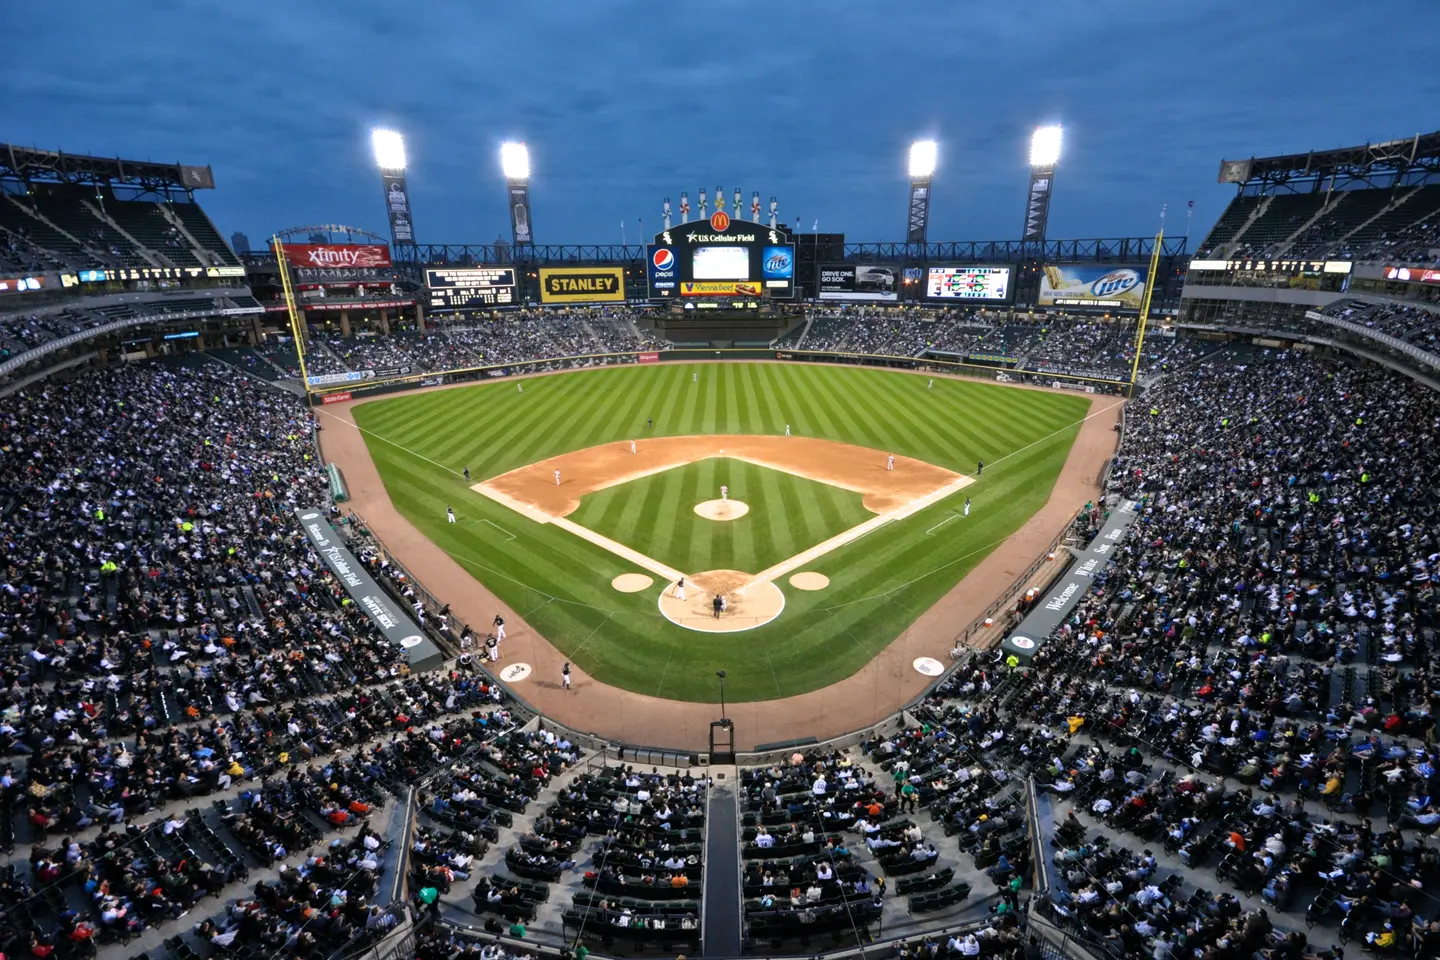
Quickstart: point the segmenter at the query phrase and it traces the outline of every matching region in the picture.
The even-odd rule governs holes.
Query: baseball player
[[[927,387],[927,389],[931,389],[933,388],[933,384],[934,382],[932,377],[928,382]]]
[[[963,511],[963,516],[968,516],[970,512],[971,504],[971,500],[968,496],[964,502]]]
[[[791,436],[791,429],[789,424],[787,422],[785,429],[784,435],[787,437]]]
[[[498,641],[504,641],[506,637],[505,622],[502,616],[497,613],[493,621],[493,624]]]
[[[499,649],[498,638],[492,634],[488,634],[486,640],[486,653],[487,657],[490,662],[497,662],[499,658]]]
[[[447,522],[453,524],[457,522],[456,516],[452,508],[447,506]]]
[[[564,690],[572,690],[571,681],[571,668],[568,661],[562,665],[562,686]]]
[[[977,477],[983,475],[984,463],[982,459],[977,462]]]
[[[633,456],[637,453],[636,442],[632,440],[630,443],[630,451]]]
[[[557,468],[554,472],[554,481],[557,486],[561,485],[561,473]]]
[[[653,428],[653,417],[647,417],[647,428]]]
[[[893,471],[895,458],[893,454],[887,456],[886,469],[888,471]]]
[[[517,386],[518,392],[523,394],[523,384],[517,384]]]
[[[721,497],[722,501],[728,501],[728,486],[723,484],[720,488]]]
[[[677,581],[674,592],[675,598],[681,601],[686,601],[685,586],[685,581],[683,577]]]
[[[470,472],[467,465],[463,470],[464,479],[468,482],[470,478]]]
[[[692,372],[692,383],[698,383],[698,372]]]

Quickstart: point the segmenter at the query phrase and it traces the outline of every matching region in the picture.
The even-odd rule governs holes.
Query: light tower
[[[1049,209],[1055,169],[1060,157],[1062,140],[1062,129],[1060,125],[1050,125],[1036,128],[1032,135],[1030,153],[1030,181],[1021,241],[1043,243],[1046,237]]]
[[[527,145],[517,141],[502,142],[500,153],[501,169],[506,181],[513,242],[516,249],[533,245],[533,231],[528,186],[531,170],[530,158]]]
[[[935,140],[919,140],[911,143],[908,166],[910,182],[907,235],[907,244],[925,244],[928,230],[928,218],[931,196],[931,185],[938,158],[938,146]]]
[[[403,135],[393,130],[374,128],[371,138],[375,161],[380,170],[383,190],[395,259],[413,261],[415,244],[412,215],[405,175],[407,158]],[[410,256],[403,256],[402,251],[410,251]]]

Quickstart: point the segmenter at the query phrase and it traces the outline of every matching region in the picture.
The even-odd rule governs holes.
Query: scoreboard
[[[1010,283],[1011,269],[1007,267],[991,266],[946,266],[928,268],[926,296],[932,299],[959,299],[996,302],[1009,300],[1011,296]]]
[[[442,310],[512,305],[517,302],[515,267],[495,267],[491,268],[426,268],[426,284],[430,309]]]
[[[721,211],[704,220],[689,221],[655,235],[654,242],[647,246],[647,275],[650,300],[662,302],[684,302],[687,306],[718,305],[717,300],[745,301],[752,306],[761,299],[792,299],[795,295],[795,246],[789,232],[782,227],[735,219]]]

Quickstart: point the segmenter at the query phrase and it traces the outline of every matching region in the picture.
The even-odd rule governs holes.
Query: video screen
[[[928,269],[927,288],[927,297],[939,299],[962,299],[992,301],[1009,300],[1010,267],[932,267]]]
[[[748,280],[750,268],[750,252],[747,246],[705,246],[694,249],[691,273],[695,281],[715,280]]]

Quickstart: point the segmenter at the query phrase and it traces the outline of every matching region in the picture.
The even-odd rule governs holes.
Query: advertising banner
[[[927,297],[935,299],[957,299],[987,301],[1007,301],[1010,297],[1009,283],[1011,271],[1009,267],[971,266],[955,266],[951,267],[930,267],[928,271],[926,293]]]
[[[296,268],[363,268],[390,267],[392,263],[388,244],[284,244],[283,248],[289,263]]]
[[[637,354],[637,361],[642,364],[659,362],[659,356],[658,352],[643,352]]]
[[[1038,300],[1038,306],[1066,306],[1108,308],[1139,311],[1145,288],[1143,266],[1118,267],[1083,265],[1045,265]]]
[[[328,405],[329,404],[347,401],[351,400],[353,396],[350,392],[333,393],[322,396],[322,404]]]
[[[681,284],[681,295],[685,297],[704,296],[760,296],[762,289],[758,282],[740,281],[713,281],[711,282],[685,282]]]
[[[435,643],[425,635],[404,609],[387,595],[357,560],[326,518],[321,508],[299,508],[296,512],[307,537],[327,567],[336,577],[359,608],[364,611],[388,641],[400,647],[406,652],[412,673],[433,669],[443,664],[444,656]]]
[[[541,302],[547,304],[572,304],[607,302],[625,302],[624,267],[591,267],[587,268],[540,268]]]
[[[365,371],[350,371],[339,373],[318,375],[307,377],[308,386],[325,386],[334,384],[358,382],[375,378],[374,370]]]
[[[382,183],[392,238],[396,243],[411,244],[415,243],[408,191],[404,175],[400,173],[382,173]]]
[[[818,299],[825,300],[877,301],[893,302],[898,300],[899,294],[896,269],[891,267],[861,264],[826,265],[821,268],[818,292]]]
[[[46,277],[42,275],[35,275],[31,276],[0,277],[0,292],[6,293],[39,291],[47,286]]]
[[[533,240],[530,204],[528,194],[528,185],[521,183],[511,183],[508,188],[510,201],[510,213],[514,244],[532,244]]]
[[[1387,265],[1384,270],[1385,279],[1394,281],[1428,283],[1440,283],[1440,270],[1406,266],[1395,266]]]

